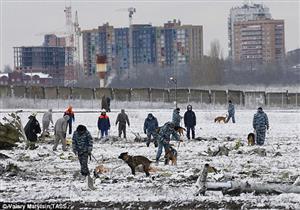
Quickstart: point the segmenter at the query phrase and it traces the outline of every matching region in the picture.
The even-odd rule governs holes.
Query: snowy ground
[[[215,110],[211,111],[195,110],[197,118],[196,136],[207,138],[214,137],[218,140],[204,141],[184,141],[178,149],[177,144],[174,142],[178,151],[178,166],[166,166],[161,163],[158,167],[159,171],[151,174],[152,178],[146,178],[144,173],[138,173],[134,178],[130,172],[130,168],[123,162],[116,157],[122,152],[128,152],[132,155],[142,155],[155,160],[156,150],[152,144],[148,149],[144,143],[133,142],[134,136],[130,131],[142,132],[144,119],[150,111],[158,118],[160,125],[171,119],[172,109],[157,110],[141,109],[127,109],[131,124],[128,130],[128,141],[94,142],[93,154],[97,159],[102,160],[104,165],[110,169],[109,173],[103,175],[95,181],[96,191],[87,190],[86,185],[75,177],[79,170],[79,163],[71,151],[62,153],[60,145],[57,153],[51,152],[52,144],[42,143],[36,151],[27,151],[22,149],[22,145],[14,151],[0,151],[12,159],[1,160],[0,164],[4,166],[12,162],[25,171],[19,176],[12,177],[6,174],[1,178],[0,191],[0,201],[24,202],[37,201],[71,201],[75,202],[83,201],[88,204],[109,205],[122,208],[127,207],[135,208],[139,206],[143,208],[153,207],[158,208],[168,207],[172,209],[177,208],[242,208],[267,208],[300,209],[300,194],[265,195],[243,194],[236,196],[223,195],[219,192],[207,192],[206,196],[193,197],[195,177],[205,163],[210,163],[228,177],[233,177],[237,180],[253,182],[273,182],[290,183],[294,181],[300,173],[300,148],[299,144],[300,116],[300,111],[294,110],[266,110],[270,123],[270,129],[267,134],[266,145],[261,148],[266,148],[267,156],[263,157],[250,151],[258,147],[247,147],[246,138],[248,133],[253,131],[252,126],[253,110],[243,110],[236,113],[236,124],[214,124],[213,119],[217,116],[224,114],[226,110]],[[97,136],[97,112],[76,113],[75,127],[81,123],[87,125],[93,136]],[[229,156],[207,156],[203,153],[209,148],[216,149],[221,145],[225,145],[230,149]],[[110,136],[117,136],[117,128],[114,124],[118,111],[114,110],[109,115],[112,125]],[[30,112],[23,112],[21,115],[24,125]],[[244,145],[237,150],[233,149],[239,139]],[[89,164],[90,171],[96,167],[97,162],[92,160]],[[63,113],[54,113],[54,120],[58,119]],[[209,175],[209,180],[213,182],[213,175]],[[41,121],[42,114],[38,114],[37,118]],[[275,156],[276,152],[280,152],[282,156]],[[5,115],[5,111],[0,113],[1,118]],[[227,137],[235,140],[228,142]]]

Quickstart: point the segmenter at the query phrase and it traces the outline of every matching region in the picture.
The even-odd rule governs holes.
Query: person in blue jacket
[[[232,123],[235,123],[235,109],[234,105],[230,99],[228,102],[228,117],[226,121],[226,123],[229,122],[230,118],[232,118]]]
[[[147,117],[144,122],[144,133],[147,134],[147,142],[146,144],[148,148],[151,142],[152,141],[153,141],[156,148],[158,144],[156,138],[157,134],[158,122],[156,118],[154,117],[152,113],[149,113]],[[153,140],[151,140],[151,135],[153,138]]]

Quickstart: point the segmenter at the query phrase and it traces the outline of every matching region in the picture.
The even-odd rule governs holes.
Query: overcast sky
[[[128,27],[128,15],[124,8],[135,7],[137,11],[133,19],[133,23],[151,23],[155,26],[161,26],[169,20],[180,19],[183,24],[203,25],[204,45],[204,53],[207,54],[211,40],[217,39],[220,41],[224,55],[227,56],[228,52],[228,44],[227,21],[230,8],[235,6],[239,6],[246,1],[238,0],[209,0],[203,1],[199,0],[189,1],[169,1],[165,0],[161,1],[145,1],[141,0],[137,1],[110,1],[72,0],[72,4],[73,16],[78,9],[79,21],[81,29],[90,29],[107,22],[115,27]],[[0,44],[1,48],[1,52],[0,69],[6,64],[13,66],[13,46],[32,46],[41,45],[43,40],[43,36],[37,34],[64,30],[65,21],[64,6],[71,1],[59,0],[30,0],[0,0],[1,4],[1,9],[0,13],[1,19],[1,40]],[[300,0],[283,0],[279,1],[275,0],[258,0],[253,3],[262,3],[269,7],[273,18],[285,20],[285,35],[286,51],[292,50],[300,47]]]

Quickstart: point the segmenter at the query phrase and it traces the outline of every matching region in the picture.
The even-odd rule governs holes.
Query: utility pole
[[[174,97],[175,101],[175,108],[177,108],[177,79],[173,77],[170,77],[170,81],[174,83],[175,89],[175,93]]]
[[[133,37],[133,33],[132,22],[133,15],[136,11],[136,9],[132,7],[130,7],[129,9],[128,7],[129,17],[129,37],[128,35],[129,41],[128,39],[129,43],[129,57],[128,74],[128,80],[130,77],[130,71],[133,67],[133,39],[132,41]]]

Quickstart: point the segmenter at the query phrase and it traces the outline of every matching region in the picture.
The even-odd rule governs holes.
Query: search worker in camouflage
[[[128,120],[128,115],[126,114],[124,109],[121,109],[121,113],[119,113],[117,117],[116,122],[115,124],[117,125],[119,123],[118,129],[119,133],[119,137],[121,137],[122,132],[124,137],[126,140],[126,124],[127,122],[128,126],[130,126],[129,119]]]
[[[80,161],[81,170],[81,174],[84,176],[88,176],[90,173],[88,167],[88,157],[92,155],[91,154],[93,147],[93,139],[90,133],[84,125],[79,125],[73,135],[72,140],[72,148],[75,155],[78,155],[79,163]]]
[[[230,118],[232,118],[232,123],[235,123],[235,109],[234,105],[230,99],[228,102],[228,117],[226,121],[226,123],[229,122]]]
[[[180,126],[180,122],[183,117],[180,115],[180,108],[175,108],[177,109],[174,109],[172,118],[172,122],[174,123],[176,127],[179,127]]]
[[[266,129],[269,129],[269,123],[267,114],[263,111],[262,107],[259,107],[256,114],[254,115],[253,120],[253,127],[256,133],[256,144],[259,145],[263,145],[265,140],[265,137]]]
[[[50,123],[50,121],[53,125],[52,113],[52,109],[49,109],[48,111],[44,113],[42,120],[43,132],[41,133],[48,132],[49,127]]]
[[[147,147],[149,147],[151,140],[151,135],[156,148],[157,147],[157,143],[156,138],[157,134],[156,130],[158,127],[158,122],[156,118],[154,117],[152,113],[149,113],[147,117],[144,122],[144,133],[147,134],[147,144],[146,142]]]
[[[159,163],[159,160],[162,153],[162,150],[163,146],[166,152],[166,149],[170,147],[169,143],[171,134],[175,141],[180,141],[179,136],[175,129],[175,124],[172,122],[167,122],[161,127],[157,137],[158,144],[158,148],[156,158],[156,165],[160,164]]]
[[[58,145],[60,140],[62,143],[62,150],[64,151],[68,150],[66,148],[66,135],[68,123],[69,117],[70,119],[69,115],[66,115],[56,121],[54,128],[55,139],[55,143],[53,147],[53,151],[56,151]]]

